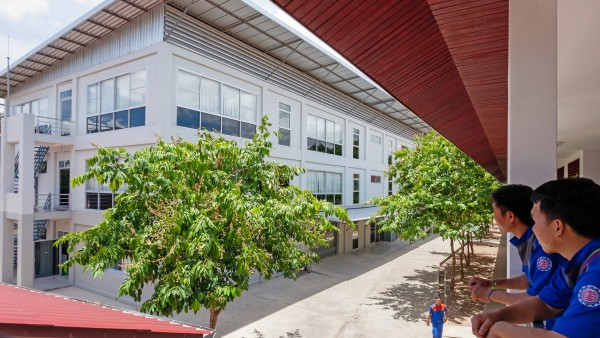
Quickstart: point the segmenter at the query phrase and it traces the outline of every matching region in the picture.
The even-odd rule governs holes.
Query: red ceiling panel
[[[275,0],[273,1],[331,46],[434,128],[501,180],[505,180],[507,137],[508,0],[401,0],[397,1],[309,0]]]

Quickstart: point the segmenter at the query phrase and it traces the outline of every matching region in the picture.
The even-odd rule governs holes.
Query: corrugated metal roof
[[[181,0],[173,0],[169,5],[227,34],[252,46],[266,54],[304,73],[308,74],[320,82],[348,95],[380,112],[388,115],[419,132],[426,132],[431,128],[416,115],[389,94],[353,72],[318,48],[290,31],[275,21],[240,0],[219,1],[213,0],[201,0],[197,1]]]
[[[162,0],[109,0],[102,3],[40,45],[10,66],[10,84],[11,88],[15,87],[33,77],[82,48],[111,32],[142,14],[158,4],[162,3]],[[5,97],[7,90],[6,68],[0,74],[0,97]]]
[[[6,330],[9,325],[20,325],[44,327],[50,327],[67,332],[71,329],[123,330],[130,331],[137,331],[138,335],[145,332],[152,333],[167,333],[185,335],[199,336],[211,334],[213,331],[205,328],[188,324],[184,324],[132,311],[103,306],[40,291],[22,288],[0,282],[0,331]]]

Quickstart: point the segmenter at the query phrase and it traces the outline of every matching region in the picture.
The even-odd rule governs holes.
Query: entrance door
[[[69,208],[70,186],[70,169],[60,169],[59,172],[59,205],[64,208]]]
[[[57,250],[58,254],[58,263],[59,265],[64,263],[69,258],[69,254],[67,250],[69,245],[68,242],[58,246]],[[64,270],[59,268],[59,272],[58,274],[62,276],[66,276],[68,275],[68,271],[69,270],[65,271]],[[58,231],[58,237],[60,238],[67,234],[69,232]]]
[[[55,240],[49,240],[47,241],[40,241],[34,242],[35,251],[34,252],[35,261],[34,266],[35,275],[33,276],[36,278],[46,277],[58,274],[58,249],[53,245]]]

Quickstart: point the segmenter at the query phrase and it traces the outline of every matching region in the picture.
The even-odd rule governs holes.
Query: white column
[[[544,182],[554,179],[556,175],[557,75],[557,0],[509,0],[509,61],[508,96],[508,182],[530,185],[534,189]],[[507,260],[509,277],[522,274],[520,260],[512,245],[508,244],[509,248]]]
[[[18,217],[18,237],[17,286],[33,287],[34,273],[34,254],[33,231],[34,181],[34,138],[32,134],[34,129],[34,116],[31,114],[22,114],[23,121],[19,139],[20,141],[18,148],[19,152],[19,181],[20,213]]]
[[[14,221],[6,218],[6,195],[13,192],[14,178],[14,171],[15,149],[14,145],[7,142],[6,137],[2,137],[0,147],[0,193],[2,196],[0,199],[0,214],[2,223],[0,233],[1,256],[0,257],[0,279],[2,282],[13,283],[13,264],[14,236],[13,232],[14,226]],[[6,129],[8,114],[5,114],[2,125],[2,135],[6,135]],[[8,106],[5,111],[9,111]]]

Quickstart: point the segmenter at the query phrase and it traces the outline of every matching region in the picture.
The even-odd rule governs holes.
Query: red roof
[[[112,308],[39,291],[22,288],[7,284],[0,283],[0,336],[8,335],[13,336],[40,335],[58,337],[62,336],[81,337],[108,336],[131,337],[201,337],[213,332],[208,329],[187,325],[140,313],[121,309]]]

